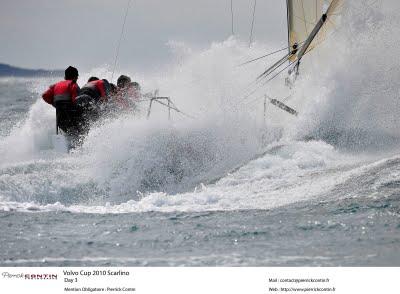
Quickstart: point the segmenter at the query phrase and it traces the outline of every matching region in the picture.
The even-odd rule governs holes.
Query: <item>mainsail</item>
[[[322,15],[323,13],[323,0],[287,0],[287,13],[288,35],[288,46],[290,51],[304,43],[313,29],[314,29],[315,25]],[[290,61],[293,62],[297,59],[296,54],[290,56]]]
[[[296,73],[291,76],[295,79],[299,72],[300,62],[304,55],[311,51],[325,39],[328,31],[334,27],[340,9],[342,8],[344,0],[286,0],[287,4],[288,43],[288,53],[276,62],[257,77],[257,81],[261,81],[277,71],[277,73],[263,83],[264,85],[273,79],[288,67],[292,66],[289,70],[289,75]],[[270,99],[271,103],[293,115],[297,115],[297,111],[276,99]],[[280,68],[289,60],[289,65],[280,70]],[[289,85],[292,83],[289,76],[285,82]]]
[[[326,38],[326,33],[334,24],[338,11],[342,6],[343,0],[287,0],[287,13],[288,35],[289,59],[291,62],[295,62],[302,58],[302,56],[313,49]]]
[[[336,19],[339,14],[339,10],[342,8],[344,0],[287,0],[288,41],[289,45],[289,49],[288,53],[258,76],[256,80],[260,80],[270,75],[277,70],[288,61],[296,67],[296,72],[297,74],[301,58],[313,49],[325,39],[327,31],[329,31],[335,24]]]

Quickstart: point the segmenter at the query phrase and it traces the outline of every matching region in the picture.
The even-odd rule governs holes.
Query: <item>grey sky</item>
[[[71,63],[82,69],[89,69],[101,65],[113,63],[117,43],[122,25],[123,17],[128,0],[1,0],[0,21],[0,62],[32,68],[63,68]],[[231,33],[230,0],[131,0],[131,6],[127,20],[125,33],[120,52],[120,68],[134,67],[144,69],[150,69],[166,62],[170,56],[167,41],[182,41],[194,46],[207,47],[212,41],[224,41]],[[258,0],[257,4],[254,37],[256,41],[269,41],[279,46],[285,45],[286,9],[284,0]],[[254,0],[233,0],[234,8],[234,28],[236,36],[244,40],[248,40],[250,31],[251,19]]]

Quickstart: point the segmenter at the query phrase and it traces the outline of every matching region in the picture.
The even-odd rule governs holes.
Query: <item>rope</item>
[[[249,47],[251,47],[252,40],[253,36],[253,31],[255,18],[256,6],[257,0],[254,0],[253,13],[252,18],[251,29],[249,41]]]
[[[195,117],[188,114],[178,109],[178,108],[173,101],[169,99],[170,103],[170,105],[167,104],[162,102],[157,99],[153,99],[158,97],[152,97],[145,95],[144,94],[145,98],[144,99],[136,100],[137,103],[144,102],[154,101],[175,111],[187,117],[192,119],[196,119]],[[166,97],[161,97],[164,98],[168,98]]]
[[[114,62],[114,65],[112,73],[111,82],[113,81],[113,77],[115,72],[116,67],[118,58],[123,35],[125,27],[127,17],[130,6],[131,0],[128,0],[128,2],[125,13],[123,24],[121,31],[121,32],[118,44],[117,45],[116,54]]]
[[[271,81],[281,73],[285,70],[292,65],[294,64],[292,63],[290,63],[281,70],[269,79],[264,82],[263,85],[264,86],[269,82]]]
[[[240,102],[238,102],[242,104],[245,103],[247,99],[251,97],[251,96],[261,89],[267,84],[274,79],[285,70],[292,65],[294,64],[292,63],[290,63],[282,69],[270,78],[257,87],[246,95],[242,97]],[[264,96],[260,96],[260,97],[254,99],[256,100],[261,98]],[[281,64],[277,69],[284,64]],[[266,77],[265,75],[264,79]]]
[[[156,99],[154,99],[152,100],[171,109],[187,117],[192,119],[196,119],[196,118],[190,115],[185,113],[177,108],[176,108],[175,104],[174,104],[171,102],[173,105],[174,106],[167,106],[169,105]]]
[[[264,84],[259,85],[264,79],[273,73],[284,64],[286,60],[283,62],[281,62],[275,66],[273,70],[261,76],[252,82],[247,86],[245,87],[244,91],[239,91],[243,93],[236,96],[242,96],[242,98],[243,102],[250,97],[260,89],[262,88]],[[283,59],[279,60],[282,61],[282,60]]]
[[[282,48],[278,50],[271,52],[256,58],[245,62],[238,65],[236,66],[242,66],[253,62],[261,59],[272,55],[280,52],[291,48],[291,46],[287,46],[287,47]],[[305,41],[301,41],[303,42],[298,43],[299,48]]]
[[[272,73],[276,71],[279,67],[287,61],[290,60],[291,56],[294,56],[290,53],[288,53],[279,60],[274,64],[257,77],[257,80],[261,79],[268,76]]]
[[[288,47],[282,48],[273,52],[265,54],[266,55],[261,56],[245,62],[238,65],[236,66],[242,66],[253,62],[264,58],[280,52],[288,49],[289,48],[291,47],[289,45]]]
[[[256,86],[265,78],[270,75],[274,72],[285,63],[286,59],[284,62],[277,62],[274,67],[270,67],[269,72],[268,70],[266,71],[262,74],[255,80],[250,83],[241,91],[238,93],[244,93],[242,94],[238,94],[238,96],[242,96],[243,94],[244,99],[246,99],[259,90],[264,84],[260,86]],[[292,46],[288,46],[267,54],[246,62],[239,65],[238,66],[244,65],[251,62],[256,61],[263,58],[280,52],[288,49]],[[298,45],[302,45],[305,41],[301,41]],[[290,57],[289,55],[285,55],[284,57]],[[285,58],[283,58],[278,61],[281,61]],[[289,64],[286,68],[290,66],[290,62]],[[253,88],[253,86],[255,87],[257,88]]]

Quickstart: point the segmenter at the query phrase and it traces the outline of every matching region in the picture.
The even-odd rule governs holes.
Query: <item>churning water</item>
[[[258,86],[251,83],[272,59],[244,67],[235,66],[247,59],[260,55],[276,47],[266,44],[255,44],[251,50],[238,40],[231,38],[202,51],[192,50],[183,44],[170,42],[177,58],[159,76],[132,73],[145,90],[160,89],[160,94],[171,96],[177,107],[197,118],[189,119],[174,112],[170,122],[163,107],[156,108],[149,119],[128,114],[103,120],[92,128],[82,147],[69,154],[60,154],[52,150],[51,136],[55,133],[55,111],[41,100],[40,94],[54,79],[0,79],[0,264],[9,266],[30,265],[265,265],[400,265],[400,213],[399,98],[400,61],[395,58],[400,50],[400,27],[394,11],[378,5],[372,7],[353,3],[345,8],[341,25],[305,63],[300,77],[291,91],[282,87],[282,77],[246,97]],[[263,118],[263,96],[265,92],[277,99],[291,95],[286,102],[300,111],[298,119],[270,106]],[[82,74],[82,81],[92,74],[110,76],[106,68]]]

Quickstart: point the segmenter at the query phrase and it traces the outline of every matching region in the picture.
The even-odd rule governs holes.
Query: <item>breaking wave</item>
[[[69,155],[52,152],[51,135],[55,133],[54,110],[37,98],[24,119],[19,121],[8,134],[0,138],[0,210],[66,210],[76,212],[102,213],[155,211],[187,211],[253,209],[267,209],[300,201],[333,197],[331,192],[368,173],[384,170],[385,165],[396,160],[393,154],[399,145],[399,96],[397,84],[400,73],[397,59],[393,58],[400,49],[398,20],[387,7],[363,5],[351,2],[344,10],[340,26],[301,69],[301,75],[292,92],[282,86],[282,77],[261,90],[277,98],[290,96],[286,103],[299,109],[301,115],[296,119],[268,105],[268,117],[263,117],[263,98],[256,95],[245,97],[251,90],[251,82],[266,66],[264,62],[255,63],[246,67],[237,67],[241,63],[277,47],[256,42],[250,51],[246,44],[232,37],[221,43],[214,43],[207,50],[195,51],[180,43],[169,43],[177,57],[162,75],[152,76],[130,73],[140,82],[145,92],[158,88],[162,95],[171,96],[178,107],[196,118],[192,120],[175,113],[169,122],[164,108],[155,109],[150,120],[125,115],[115,119],[105,119],[91,130],[83,146]],[[48,80],[36,80],[32,91],[39,94],[52,81]],[[82,75],[82,80],[95,73],[110,79],[110,72],[102,67]],[[396,182],[396,174],[390,176]]]

